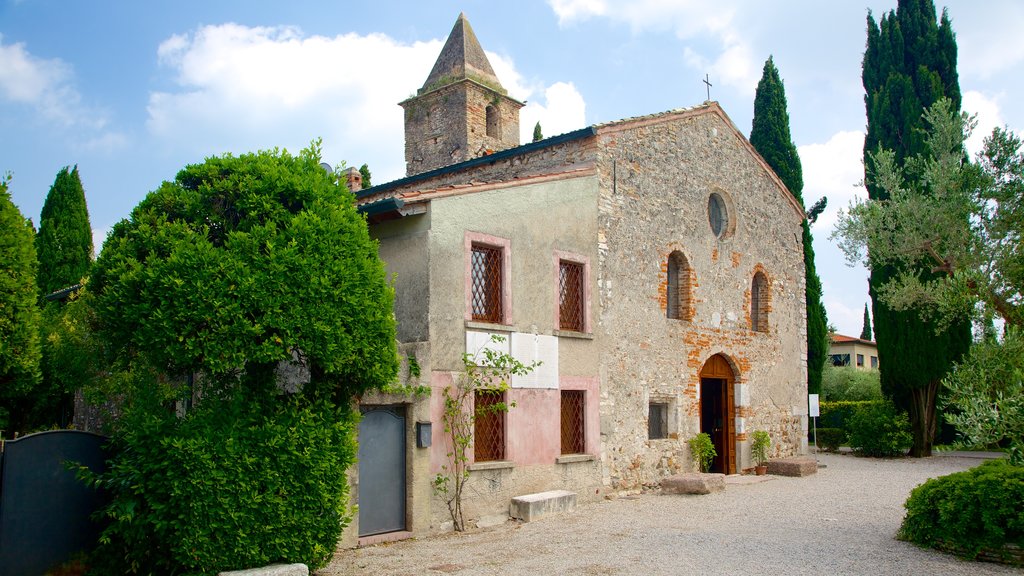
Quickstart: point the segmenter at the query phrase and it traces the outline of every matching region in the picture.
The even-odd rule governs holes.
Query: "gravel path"
[[[822,454],[818,460],[827,467],[806,478],[769,477],[768,481],[728,486],[725,492],[704,496],[640,495],[581,506],[574,512],[525,524],[510,522],[498,527],[345,551],[336,555],[332,564],[317,574],[324,576],[363,574],[388,575],[423,575],[452,573],[460,576],[506,574],[642,575],[737,574],[932,574],[953,575],[1024,574],[1022,570],[994,564],[969,562],[893,539],[903,517],[903,504],[911,489],[927,479],[978,465],[978,459],[954,456],[913,459],[881,460]]]

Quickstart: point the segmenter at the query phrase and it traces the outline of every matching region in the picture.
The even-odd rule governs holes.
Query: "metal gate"
[[[362,418],[359,427],[358,507],[359,513],[359,536],[367,536],[406,529],[406,422],[404,406],[362,406]]]
[[[96,543],[100,528],[89,516],[104,503],[103,497],[76,478],[74,470],[68,468],[66,463],[80,463],[95,472],[104,471],[106,458],[103,448],[106,437],[81,431],[61,430],[33,434],[5,443],[0,459],[0,574],[7,576],[39,576],[51,568],[68,560],[77,552],[91,549]]]

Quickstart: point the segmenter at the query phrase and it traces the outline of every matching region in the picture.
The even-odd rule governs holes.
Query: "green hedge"
[[[898,533],[898,538],[924,546],[952,551],[967,558],[976,558],[981,552],[988,556],[1002,556],[1005,561],[1021,565],[1021,555],[1011,556],[1003,547],[1008,544],[1024,548],[1024,473],[1024,467],[1012,465],[1006,460],[993,460],[969,470],[929,480],[913,490],[905,504],[907,514]]]
[[[837,428],[817,428],[818,438],[818,446],[823,449],[830,452],[834,452],[847,441],[847,435],[844,430]]]
[[[875,403],[857,408],[847,422],[848,444],[857,454],[874,457],[892,457],[904,455],[912,443],[911,427],[906,414],[898,411],[892,403],[887,402]]]
[[[817,428],[833,428],[845,430],[849,431],[848,422],[856,410],[865,407],[885,403],[881,400],[871,400],[867,401],[823,401],[819,403],[820,413],[817,423]]]
[[[102,512],[109,523],[91,560],[93,574],[211,574],[278,563],[306,562],[313,570],[328,563],[346,523],[347,489],[344,472],[356,458],[354,418],[326,404],[305,405],[282,399],[274,404],[206,398],[189,416],[177,420],[173,415],[141,417],[122,438],[112,469],[92,483],[113,493],[112,504]]]

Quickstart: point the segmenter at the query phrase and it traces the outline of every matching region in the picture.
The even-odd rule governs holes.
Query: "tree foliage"
[[[0,177],[0,403],[0,427],[9,430],[8,421],[13,405],[18,399],[29,395],[40,379],[40,360],[41,356],[36,277],[37,263],[31,224],[12,202],[8,188],[9,176]]]
[[[925,144],[921,121],[922,111],[944,97],[949,99],[954,110],[959,110],[961,97],[956,66],[957,46],[948,15],[945,11],[937,23],[933,0],[898,0],[897,11],[889,11],[877,24],[870,11],[867,18],[867,41],[863,61],[863,81],[868,122],[864,148],[867,191],[871,200],[884,200],[888,194],[870,175],[876,171],[873,153],[880,149],[891,150],[896,165],[922,152]],[[970,341],[970,325],[959,323],[937,332],[935,325],[912,310],[894,310],[879,295],[879,288],[906,270],[874,262],[870,267],[869,291],[873,302],[874,334],[878,347],[883,389],[900,408],[908,411],[914,431],[914,442],[911,455],[930,456],[935,430],[935,400],[940,380],[952,364],[966,351]]]
[[[360,166],[359,170],[361,177],[362,182],[361,183],[362,188],[365,189],[372,187],[371,176],[372,178],[371,172],[368,167],[368,165],[364,163],[364,164]]]
[[[542,131],[540,122],[538,121],[535,125],[532,138],[532,142],[537,142],[544,139]]]
[[[102,573],[207,573],[278,562],[300,562],[320,567],[329,559],[345,522],[345,470],[355,458],[351,404],[357,394],[392,383],[397,373],[393,293],[365,224],[344,184],[321,168],[318,142],[297,156],[277,151],[209,158],[204,163],[188,166],[145,198],[109,235],[86,290],[99,350],[110,364],[99,390],[121,401],[123,412],[113,432],[117,452],[108,471],[91,482],[113,494],[96,562]],[[298,388],[284,385],[282,374],[290,366],[306,376]],[[194,398],[198,406],[180,415]]]
[[[328,397],[341,404],[357,393],[392,382],[397,370],[392,307],[393,293],[363,219],[355,210],[350,192],[319,167],[319,149],[314,147],[295,156],[279,151],[211,158],[202,164],[188,166],[142,201],[128,219],[115,225],[97,262],[90,288],[95,294],[100,333],[122,362],[139,357],[166,374],[202,373],[201,392],[219,394],[239,387],[273,391],[277,363],[296,361],[311,373],[303,394]]]
[[[39,264],[38,281],[40,294],[44,296],[80,282],[88,273],[93,260],[93,250],[92,231],[89,219],[84,191],[77,166],[73,168],[64,167],[57,175],[42,208],[38,233],[35,240]]]
[[[771,57],[764,64],[763,74],[756,91],[753,121],[750,142],[772,168],[803,207],[802,190],[803,186],[802,167],[796,146],[792,141],[784,85]],[[805,273],[806,277],[805,293],[807,326],[807,339],[808,393],[820,392],[822,373],[828,353],[828,336],[826,311],[822,301],[822,285],[815,266],[813,243],[809,220],[802,222]],[[815,206],[822,205],[818,212],[825,207],[820,200]]]
[[[870,315],[867,304],[865,303],[863,318],[862,331],[860,337],[861,339],[871,341],[872,339],[872,331]]]

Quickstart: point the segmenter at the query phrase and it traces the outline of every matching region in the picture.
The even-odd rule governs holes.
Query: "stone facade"
[[[363,398],[363,404],[406,403],[410,416],[433,423],[431,448],[408,448],[408,532],[413,534],[450,528],[446,505],[430,491],[429,479],[444,469],[449,450],[441,421],[444,389],[460,377],[463,353],[473,353],[492,333],[507,337],[506,350],[525,362],[545,361],[529,378],[514,380],[506,400],[517,404],[505,416],[503,458],[473,464],[465,505],[469,524],[507,519],[512,497],[561,489],[577,493],[580,501],[657,486],[663,478],[694,470],[686,442],[701,430],[714,432],[721,455],[714,465],[725,474],[751,468],[748,432],[767,429],[772,439],[772,458],[804,453],[807,422],[803,252],[801,242],[802,209],[716,103],[609,123],[456,163],[362,191],[357,196],[395,285],[398,334],[403,355],[414,355],[422,371],[417,382],[430,392],[407,398]],[[471,253],[478,244],[501,251],[503,313],[498,321],[478,322],[471,313]],[[560,314],[560,267],[565,261],[582,270],[583,329],[563,330]],[[561,424],[565,398],[582,398],[583,451],[565,453]],[[473,108],[469,103],[450,97],[447,106]],[[681,265],[679,279],[668,277]]]

